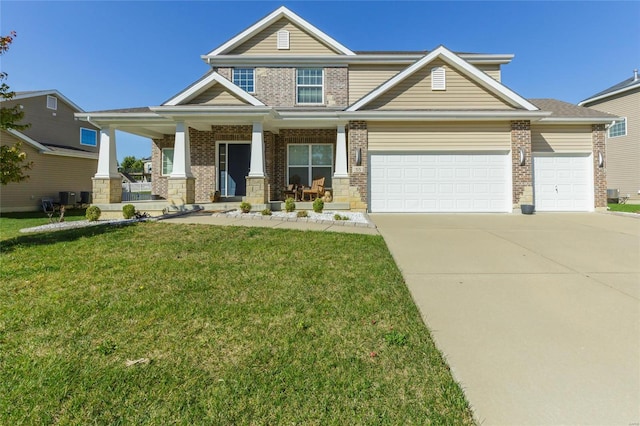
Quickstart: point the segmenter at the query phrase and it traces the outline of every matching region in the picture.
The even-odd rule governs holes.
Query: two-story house
[[[0,188],[0,212],[19,211],[33,211],[41,208],[41,199],[45,197],[58,200],[60,192],[74,192],[79,199],[81,192],[91,193],[92,189],[92,178],[95,173],[98,162],[99,140],[99,128],[90,123],[78,120],[73,114],[85,112],[80,107],[56,90],[17,92],[11,100],[3,101],[0,106],[10,108],[17,105],[24,113],[24,119],[19,123],[31,125],[23,131],[0,130],[0,144],[12,146],[20,140],[28,161],[33,163],[32,169],[27,172],[29,178],[21,182],[4,185]],[[67,200],[71,205],[77,200]]]
[[[310,185],[313,179],[323,176],[335,203],[373,212],[509,212],[523,204],[535,204],[538,211],[589,211],[606,206],[604,131],[614,116],[551,99],[527,100],[501,83],[501,67],[514,59],[512,54],[455,53],[441,45],[430,51],[353,51],[286,8],[281,7],[226,42],[201,57],[212,69],[198,80],[159,106],[76,114],[102,126],[100,162],[94,180],[95,203],[116,203],[120,201],[118,176],[115,161],[115,128],[153,139],[153,193],[168,199],[181,198],[187,203],[206,202],[211,192],[220,191],[222,197],[241,197],[257,206],[281,199],[288,184]]]
[[[578,105],[588,107],[615,115],[619,117],[607,130],[607,180],[609,189],[618,189],[620,197],[635,203],[640,202],[640,79],[636,68],[631,77],[602,91],[597,93],[582,101]]]

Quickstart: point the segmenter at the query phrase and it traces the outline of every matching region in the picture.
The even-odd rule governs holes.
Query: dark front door
[[[251,145],[247,143],[227,143],[219,145],[219,179],[221,196],[228,197],[242,196],[246,195],[246,177],[249,173],[250,165]]]

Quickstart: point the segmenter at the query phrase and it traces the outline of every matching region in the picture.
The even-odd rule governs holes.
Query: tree
[[[133,156],[125,156],[120,166],[124,172],[142,172],[144,167],[144,163],[142,159],[137,159]]]
[[[5,185],[11,182],[20,182],[30,177],[24,173],[31,168],[33,163],[27,161],[27,154],[21,150],[21,143],[20,141],[10,147],[4,145],[0,147],[0,184]],[[0,129],[7,130],[11,129],[20,130],[26,129],[29,125],[27,124],[19,124],[25,114],[17,105],[9,108],[0,107]],[[9,101],[16,95],[4,81],[7,77],[7,73],[0,71],[0,101]],[[5,54],[16,35],[15,31],[11,31],[9,35],[5,36],[0,36],[0,55]]]

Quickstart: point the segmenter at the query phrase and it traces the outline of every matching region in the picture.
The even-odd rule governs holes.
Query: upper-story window
[[[47,108],[53,110],[57,110],[57,99],[55,96],[47,95],[47,105],[46,103]]]
[[[97,146],[97,131],[92,129],[84,128],[80,128],[80,145],[93,146],[93,147]]]
[[[233,82],[242,89],[249,93],[255,93],[255,86],[254,82],[255,78],[254,68],[233,68]]]
[[[323,68],[301,68],[296,70],[296,78],[297,104],[324,104],[323,93]]]
[[[609,137],[613,137],[624,136],[626,135],[626,118],[621,119],[623,120],[616,121],[613,125],[609,127]]]

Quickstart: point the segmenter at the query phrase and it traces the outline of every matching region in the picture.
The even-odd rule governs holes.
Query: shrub
[[[268,208],[266,208],[262,210],[261,213],[264,216],[271,216],[272,214],[271,210]]]
[[[295,200],[292,198],[290,197],[285,200],[285,211],[288,212],[293,212],[295,209]]]
[[[135,215],[135,206],[131,204],[127,204],[122,207],[123,217],[126,219],[130,219],[134,217]]]
[[[308,217],[308,212],[305,210],[300,210],[302,211],[298,211],[296,216],[299,218],[304,218]]]
[[[318,197],[318,198],[315,199],[313,203],[313,208],[314,212],[318,213],[322,213],[322,212],[324,208],[324,203],[323,199]]]
[[[100,218],[101,212],[100,208],[96,206],[91,206],[87,208],[85,215],[88,221],[96,221]]]
[[[242,212],[243,213],[248,213],[250,212],[252,207],[250,203],[246,202],[242,202],[240,205],[240,209]]]
[[[334,216],[334,220],[349,220],[349,218],[348,216],[344,216],[337,213]]]

